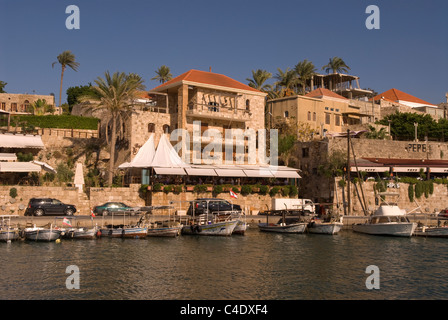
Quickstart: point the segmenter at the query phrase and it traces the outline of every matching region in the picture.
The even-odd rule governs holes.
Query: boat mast
[[[347,210],[347,214],[350,215],[351,215],[351,205],[350,186],[350,170],[351,172],[350,163],[350,129],[347,129],[347,206],[348,204]]]

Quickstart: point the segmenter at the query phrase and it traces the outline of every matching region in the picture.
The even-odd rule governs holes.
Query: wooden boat
[[[342,219],[342,217],[340,221],[324,221],[320,219],[312,219],[312,221],[308,224],[307,229],[309,233],[318,234],[326,234],[333,235],[338,233],[342,228],[343,226]]]
[[[230,236],[233,232],[237,225],[239,220],[230,215],[226,217],[218,217],[218,215],[210,214],[202,214],[196,217],[187,217],[186,223],[183,225],[181,233],[187,235],[196,235],[219,236]]]
[[[399,194],[395,193],[379,193],[378,197],[382,202],[379,207],[368,219],[365,223],[356,224],[352,225],[353,231],[363,233],[374,235],[404,236],[409,238],[413,234],[418,224],[410,222],[405,211],[405,210],[399,208],[396,203],[388,202],[382,199],[387,196],[399,197]]]
[[[92,227],[89,228],[85,227],[79,227],[77,222],[76,225],[78,226],[74,226],[76,217],[58,217],[54,220],[57,221],[58,225],[60,224],[59,220],[62,219],[62,224],[61,228],[62,232],[61,238],[66,239],[84,239],[88,240],[95,239],[100,236],[100,232],[99,227],[93,224],[93,218],[92,221]]]
[[[155,221],[149,224],[148,223],[147,233],[147,237],[175,237],[180,235],[183,226],[180,222],[172,221]]]
[[[54,241],[60,238],[62,233],[62,231],[60,228],[54,227],[51,223],[49,227],[38,227],[35,225],[32,227],[28,227],[24,229],[24,231],[25,239],[31,241]]]
[[[19,217],[16,215],[2,215],[1,218],[2,218],[0,226],[0,241],[5,241],[5,242],[17,240],[20,238],[20,231],[18,227],[15,227],[11,226],[11,217]]]
[[[282,210],[282,216],[277,222],[273,223],[269,223],[269,214],[266,214],[266,223],[258,223],[259,230],[264,232],[285,233],[295,233],[297,234],[305,232],[307,227],[308,223],[302,216],[287,216],[287,210]]]
[[[109,224],[100,228],[100,236],[103,237],[109,237],[120,238],[122,237],[124,225],[117,225]]]
[[[126,214],[123,214],[123,224],[114,224],[113,219],[113,213],[112,215],[112,223],[107,225],[103,225],[100,230],[101,237],[124,238],[145,238],[147,234],[147,227],[138,225],[130,225],[126,224]]]
[[[413,235],[418,236],[429,237],[433,237],[448,238],[448,226],[418,226],[415,230]]]

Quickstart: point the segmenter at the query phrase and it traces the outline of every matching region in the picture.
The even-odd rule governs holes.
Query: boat
[[[282,217],[275,223],[269,223],[269,214],[266,214],[266,223],[258,223],[259,230],[264,232],[285,233],[294,233],[298,234],[303,233],[306,231],[308,223],[302,216],[287,216],[289,210],[280,210]],[[278,214],[277,209],[275,214]]]
[[[91,218],[92,222],[92,227],[88,228],[89,227],[80,227],[78,221],[75,226],[76,217],[71,216],[69,217],[55,217],[55,225],[59,227],[62,231],[61,238],[64,239],[85,239],[89,240],[98,238],[100,236],[100,232],[99,227],[93,224],[93,218]],[[62,221],[62,223],[59,222]]]
[[[57,227],[53,227],[53,223],[48,226],[38,227],[35,225],[31,226],[33,227],[28,227],[24,229],[24,235],[26,240],[35,241],[55,241],[61,237],[63,230]]]
[[[218,236],[228,236],[232,235],[239,221],[239,217],[237,217],[233,214],[221,214],[225,211],[218,212],[220,211],[213,211],[209,209],[220,199],[207,198],[190,201],[191,214],[183,217],[181,234],[186,235],[195,235]],[[200,208],[202,213],[196,216],[195,210],[199,203],[201,204]]]
[[[399,197],[399,193],[390,193],[384,192],[377,195],[379,201],[381,201],[380,205],[368,219],[365,223],[354,224],[351,228],[356,232],[374,235],[402,236],[409,237],[413,234],[417,226],[417,224],[410,221],[405,210],[398,207],[397,202],[386,202],[385,199],[388,196],[395,197]]]
[[[332,235],[336,234],[342,229],[343,225],[342,220],[342,216],[339,221],[327,221],[320,219],[313,218],[309,224],[308,223],[307,229],[309,233],[318,234],[327,234]]]
[[[114,224],[113,217],[112,213],[112,224],[103,225],[100,230],[101,237],[124,238],[142,238],[146,237],[147,233],[147,227],[138,225],[127,225],[125,219],[127,214],[123,214],[123,224]],[[104,222],[104,215],[103,220]]]
[[[20,231],[18,227],[12,227],[11,224],[11,217],[18,217],[18,215],[2,215],[1,218],[2,218],[0,226],[0,241],[5,241],[5,242],[17,240],[20,238]]]
[[[433,237],[448,238],[448,227],[446,226],[417,226],[417,227],[414,232],[415,237],[416,236]]]
[[[139,226],[146,227],[147,237],[175,237],[180,235],[182,227],[182,225],[175,216],[168,215],[167,217],[159,218],[154,218],[154,211],[157,210],[173,209],[173,206],[151,206],[145,208],[145,213],[141,215],[141,217],[137,224]]]

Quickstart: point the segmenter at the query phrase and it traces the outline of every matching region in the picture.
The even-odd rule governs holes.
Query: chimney
[[[209,70],[209,72],[212,72],[212,67],[210,65]],[[447,92],[447,96],[448,98],[448,94]]]

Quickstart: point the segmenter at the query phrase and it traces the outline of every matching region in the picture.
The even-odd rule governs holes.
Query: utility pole
[[[351,169],[350,164],[350,129],[347,129],[347,214],[350,215],[351,215],[351,204],[350,185],[350,173]]]

